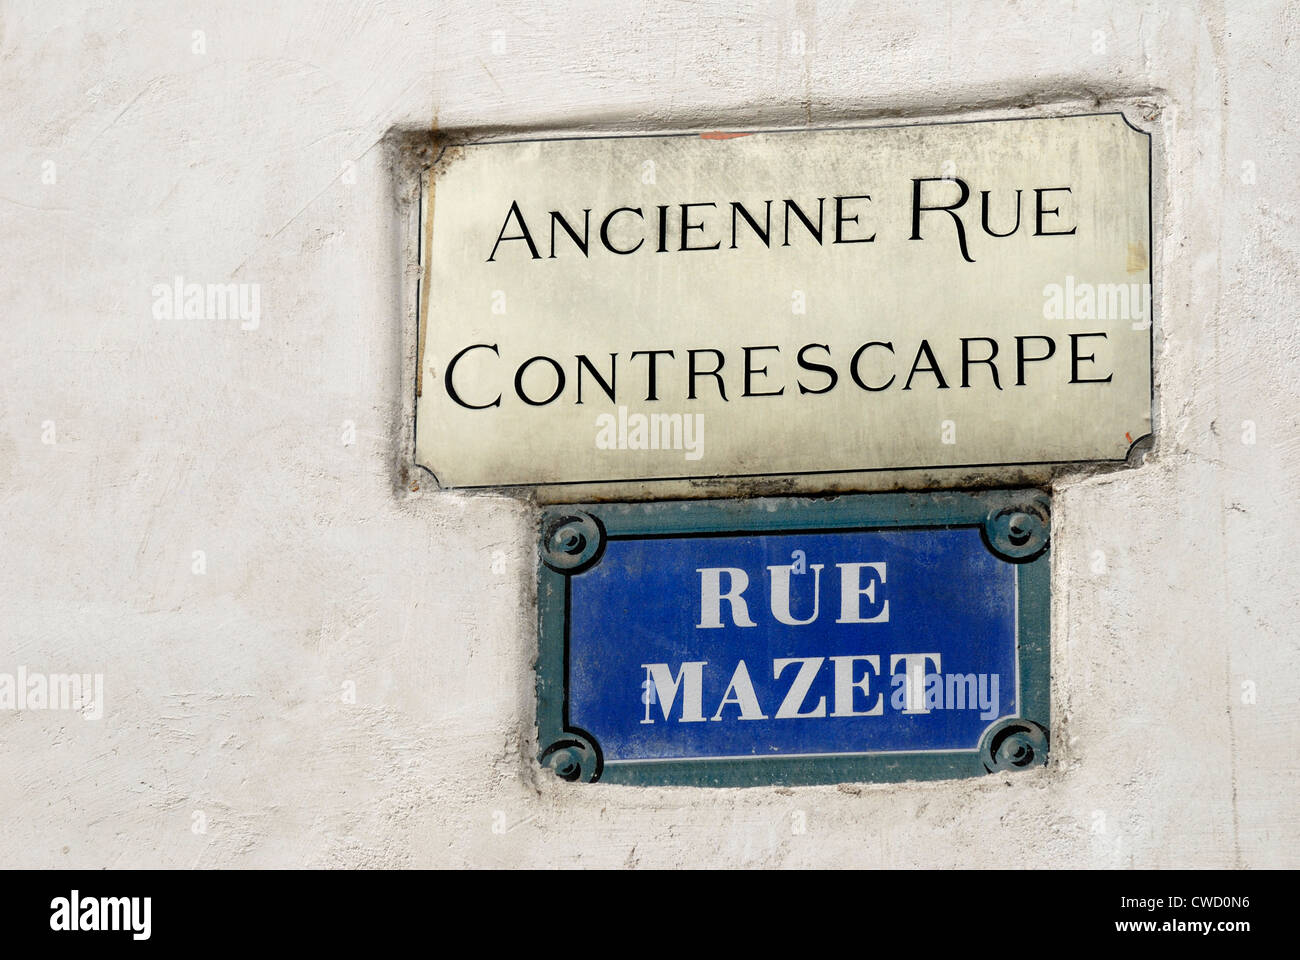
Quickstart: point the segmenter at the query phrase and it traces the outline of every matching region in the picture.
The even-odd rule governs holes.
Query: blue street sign
[[[1045,763],[1048,716],[1048,498],[1037,490],[1004,493],[846,496],[828,500],[759,500],[552,507],[543,519],[540,573],[539,733],[542,761],[568,780],[719,785],[955,777]]]

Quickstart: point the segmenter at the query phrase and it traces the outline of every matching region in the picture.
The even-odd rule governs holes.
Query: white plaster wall
[[[59,3],[7,0],[0,7],[0,347],[0,670],[103,672],[104,719],[53,711],[0,711],[0,864],[7,866],[1039,865],[1296,867],[1300,700],[1296,536],[1300,482],[1297,399],[1297,6],[1275,3],[676,3]],[[409,489],[409,327],[405,236],[387,133],[399,130],[670,129],[813,124],[981,111],[997,116],[1090,109],[1119,103],[1156,136],[1157,447],[1141,470],[1058,483],[1054,532],[1054,753],[1051,768],[1017,777],[919,784],[717,791],[562,785],[533,770],[533,546],[528,503]],[[151,287],[179,274],[191,281],[260,283],[262,322],[155,320]],[[205,551],[207,574],[192,573],[194,550]],[[339,442],[350,419],[358,442]]]

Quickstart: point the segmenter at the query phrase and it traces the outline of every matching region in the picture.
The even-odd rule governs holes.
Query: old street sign
[[[695,478],[820,476],[874,471],[979,469],[1007,465],[1120,460],[1151,427],[1150,140],[1117,113],[1074,117],[795,132],[501,142],[448,147],[430,173],[426,192],[415,458],[446,486],[465,487]]]
[[[538,705],[539,759],[564,779],[642,784],[732,785],[947,778],[1026,768],[1047,762],[1049,714],[1049,500],[1037,490],[987,493],[885,494],[819,499],[763,499],[556,506],[544,513],[540,531]]]

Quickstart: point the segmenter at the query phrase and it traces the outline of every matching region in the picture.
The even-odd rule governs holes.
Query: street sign
[[[798,482],[808,491],[865,487],[869,478],[908,473],[905,486],[952,486],[954,478],[1000,476],[1009,484],[1031,483],[1023,468],[1078,462],[1120,462],[1152,428],[1150,137],[1114,113],[1085,116],[739,134],[553,139],[455,145],[444,149],[425,181],[416,414],[416,460],[448,487],[623,485],[623,489],[582,490],[566,499],[638,497],[719,478]]]
[[[884,494],[813,500],[788,499],[556,506],[544,513],[540,544],[539,759],[565,779],[640,784],[748,785],[962,777],[1042,764],[1048,753],[1049,499],[1038,490],[987,493]]]

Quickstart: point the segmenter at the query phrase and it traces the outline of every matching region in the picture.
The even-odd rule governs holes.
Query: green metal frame
[[[792,498],[567,505],[546,508],[541,521],[538,574],[539,652],[537,666],[539,760],[565,780],[643,785],[747,786],[950,779],[1025,768],[1046,763],[1050,725],[1050,497],[1041,490],[1027,489],[1003,491],[869,494],[816,499]],[[1017,565],[1017,646],[1019,718],[1002,718],[987,729],[979,749],[960,751],[707,759],[605,764],[591,734],[568,724],[567,673],[569,578],[600,561],[606,540],[682,534],[751,534],[911,528],[979,527],[989,549],[999,558]]]

